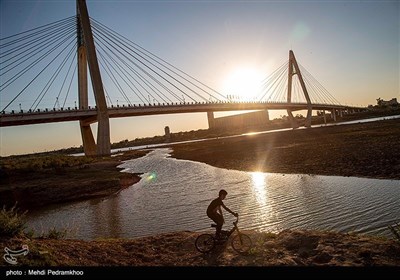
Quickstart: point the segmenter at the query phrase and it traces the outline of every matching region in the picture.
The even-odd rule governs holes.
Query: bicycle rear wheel
[[[249,251],[252,245],[252,241],[250,237],[248,235],[241,233],[239,234],[234,236],[231,242],[231,244],[234,250],[239,253],[245,253]]]
[[[209,234],[202,234],[198,236],[195,242],[195,246],[198,251],[202,253],[206,253],[211,251],[215,246],[215,240],[213,235]]]

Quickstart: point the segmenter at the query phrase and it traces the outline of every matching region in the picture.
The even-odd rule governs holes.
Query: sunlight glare
[[[261,85],[263,78],[267,76],[266,74],[253,68],[239,68],[234,71],[230,73],[224,81],[223,88],[223,92],[229,97],[227,98],[236,101],[251,101],[257,98],[260,93]]]
[[[259,172],[251,172],[251,176],[254,190],[255,192],[256,198],[261,207],[265,207],[266,205],[266,197],[267,195],[266,190],[265,173]]]

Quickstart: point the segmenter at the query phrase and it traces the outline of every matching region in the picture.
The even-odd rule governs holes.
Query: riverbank
[[[200,142],[171,145],[173,158],[203,162],[216,167],[246,171],[254,171],[280,173],[292,173],[345,176],[392,179],[400,180],[400,119],[395,119],[372,122],[304,129],[298,129],[286,131],[220,139]]]
[[[16,204],[19,209],[24,210],[29,210],[53,204],[58,204],[73,201],[77,201],[107,196],[117,192],[136,183],[141,179],[140,174],[124,173],[117,167],[122,161],[143,156],[148,152],[144,151],[129,151],[124,154],[109,158],[95,158],[63,157],[60,161],[60,157],[47,156],[44,158],[36,157],[22,157],[3,160],[0,179],[1,183],[0,190],[0,205],[11,207]]]
[[[254,246],[247,255],[241,255],[235,252],[230,245],[217,247],[213,253],[204,255],[196,251],[194,244],[199,232],[174,232],[133,239],[100,239],[89,241],[66,239],[27,238],[27,237],[0,238],[0,247],[17,250],[28,244],[29,252],[26,256],[18,256],[18,265],[31,267],[36,266],[164,266],[260,266],[264,267],[291,266],[389,266],[400,267],[400,245],[398,241],[377,237],[342,233],[297,229],[283,231],[277,234],[247,231],[253,241]],[[214,140],[173,146],[175,157],[201,161],[220,167],[253,171],[317,174],[399,179],[399,150],[400,120],[386,121],[381,122],[298,130]],[[34,201],[45,201],[57,203],[116,192],[122,188],[120,178],[130,174],[120,172],[116,167],[124,160],[141,156],[148,152],[130,151],[129,153],[106,159],[102,159],[76,166],[58,169],[45,169],[39,172],[9,174],[7,179],[13,186],[11,194],[21,193],[21,197]],[[0,266],[8,265],[3,259]],[[3,193],[0,193],[0,199],[4,199]],[[110,187],[106,184],[110,179]],[[363,173],[362,168],[369,172]]]
[[[254,245],[247,254],[240,254],[235,252],[229,242],[218,246],[209,254],[199,253],[194,246],[195,240],[200,233],[192,232],[176,232],[132,239],[109,239],[89,241],[54,239],[38,239],[16,238],[5,240],[0,240],[0,247],[17,249],[27,244],[30,252],[25,256],[17,256],[18,266],[153,266],[261,266],[266,267],[275,266],[400,266],[400,243],[393,240],[375,237],[351,234],[305,230],[285,230],[277,234],[248,231]],[[1,265],[7,265],[2,260]]]

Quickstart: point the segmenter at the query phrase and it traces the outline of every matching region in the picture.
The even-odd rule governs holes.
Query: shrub
[[[62,239],[66,237],[67,233],[67,229],[64,229],[58,230],[54,228],[50,228],[52,229],[49,229],[48,233],[41,236],[38,238],[51,239]]]
[[[25,227],[25,218],[26,212],[20,213],[19,213],[17,207],[16,209],[16,205],[13,206],[13,207],[7,210],[5,206],[4,205],[0,213],[0,237],[12,237],[18,235],[22,233]]]

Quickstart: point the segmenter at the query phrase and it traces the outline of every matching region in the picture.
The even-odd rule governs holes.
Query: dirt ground
[[[348,176],[393,179],[400,180],[400,119],[373,122],[305,129],[299,129],[287,131],[221,139],[176,145],[171,146],[173,150],[172,157],[183,159],[203,162],[217,167],[247,171],[257,171],[283,173],[291,173]]]
[[[193,232],[176,232],[132,239],[110,239],[89,241],[73,240],[35,239],[14,239],[0,241],[0,247],[19,248],[27,244],[30,252],[25,256],[18,257],[18,264],[32,266],[193,266],[261,266],[265,267],[278,266],[400,266],[400,243],[393,240],[368,236],[304,230],[285,230],[278,234],[246,231],[251,237],[253,245],[247,253],[242,254],[233,250],[229,239],[226,243],[218,245],[211,253],[204,254],[197,251],[194,244],[199,233]],[[5,265],[4,260],[0,264]]]

